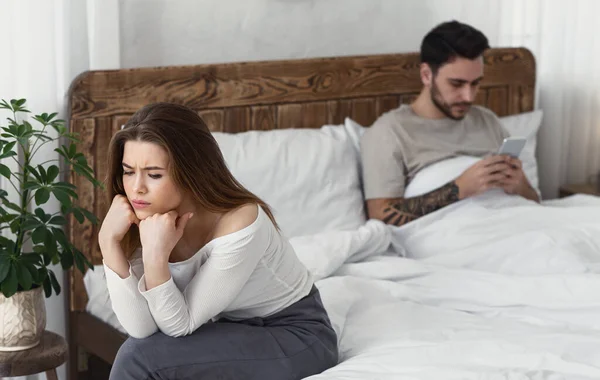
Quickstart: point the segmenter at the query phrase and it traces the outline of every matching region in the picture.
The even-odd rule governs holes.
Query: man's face
[[[483,59],[480,57],[473,60],[458,57],[452,61],[441,66],[431,80],[430,89],[431,99],[434,105],[445,115],[449,118],[456,120],[460,120],[464,118],[472,105],[475,99],[483,74]]]

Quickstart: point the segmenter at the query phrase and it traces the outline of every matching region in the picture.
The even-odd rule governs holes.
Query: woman
[[[141,108],[111,140],[109,155],[109,195],[112,202],[98,235],[112,306],[118,319],[130,337],[119,350],[111,372],[110,379],[299,379],[321,372],[337,363],[337,338],[309,273],[299,260],[290,244],[279,232],[272,213],[266,204],[236,181],[227,168],[217,143],[202,120],[194,111],[179,105],[160,103]]]

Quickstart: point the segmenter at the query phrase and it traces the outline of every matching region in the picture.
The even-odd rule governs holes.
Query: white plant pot
[[[0,351],[16,351],[23,350],[34,347],[39,344],[41,338],[46,325],[46,313],[43,288],[39,287],[34,289],[26,291],[21,291],[8,298],[0,293]]]

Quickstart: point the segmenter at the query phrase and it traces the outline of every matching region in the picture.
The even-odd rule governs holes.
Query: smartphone
[[[499,155],[508,155],[515,158],[519,157],[526,143],[526,139],[521,137],[509,137],[504,139],[503,143],[498,152]]]

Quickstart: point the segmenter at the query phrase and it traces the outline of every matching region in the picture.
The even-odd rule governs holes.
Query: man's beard
[[[470,107],[473,103],[466,102],[451,104],[451,105],[444,102],[440,92],[434,80],[431,87],[430,93],[432,102],[436,107],[441,112],[447,117],[453,120],[462,120],[466,115],[466,113],[461,116],[457,117],[452,114],[452,106],[465,106]]]

